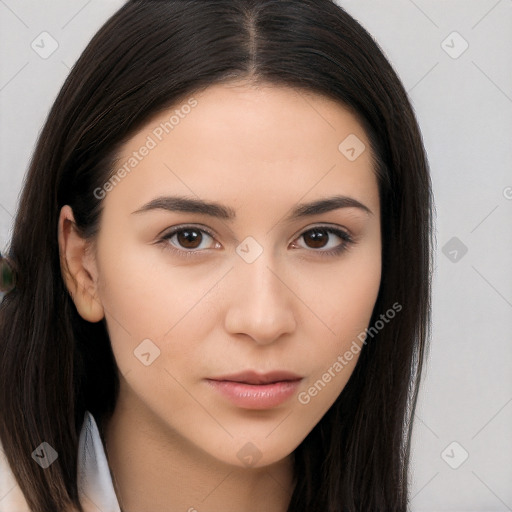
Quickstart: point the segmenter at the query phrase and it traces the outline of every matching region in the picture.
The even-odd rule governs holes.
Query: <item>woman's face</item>
[[[381,276],[380,201],[367,136],[354,116],[339,104],[323,97],[274,86],[257,88],[239,83],[213,86],[154,118],[122,148],[116,167],[117,177],[95,193],[104,200],[100,231],[89,271],[105,318],[120,376],[122,400],[162,434],[183,440],[223,462],[240,466],[263,466],[279,461],[291,453],[321,419],[345,386],[357,362],[363,332],[368,325],[378,293]]]

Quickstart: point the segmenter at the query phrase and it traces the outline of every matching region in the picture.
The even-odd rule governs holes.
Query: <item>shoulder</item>
[[[1,442],[0,443],[0,512],[32,512],[21,490],[14,477],[10,466],[5,456]],[[84,512],[97,512],[97,508],[92,506],[92,504],[87,503],[83,504]],[[74,507],[68,512],[78,512]]]
[[[1,442],[0,443],[0,512],[30,512],[30,509],[12,473],[11,468],[5,456]]]
[[[86,412],[80,435],[78,459],[78,467],[80,495],[80,502],[85,512],[98,512],[98,506],[87,498],[88,494],[101,493],[94,498],[106,506],[101,510],[120,511],[111,479],[105,454],[95,420],[91,413]],[[0,512],[31,512],[27,502],[13,474],[4,452],[2,444],[0,440]],[[81,487],[85,487],[86,493],[82,493]],[[68,512],[77,512],[74,508]],[[100,483],[100,488],[94,487]]]

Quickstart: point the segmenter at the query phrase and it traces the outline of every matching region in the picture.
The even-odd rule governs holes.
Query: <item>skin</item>
[[[62,207],[59,223],[59,240],[64,278],[80,315],[91,323],[105,318],[120,377],[120,397],[106,433],[107,454],[123,512],[216,511],[286,511],[293,488],[291,454],[313,428],[343,390],[358,360],[358,353],[306,404],[298,400],[346,352],[369,323],[381,280],[381,247],[378,187],[367,136],[357,119],[343,106],[325,97],[274,86],[256,86],[241,82],[213,86],[194,96],[198,105],[105,196],[99,235],[93,244],[82,240],[74,228],[70,206]],[[237,407],[207,384],[204,379],[248,369],[259,371],[288,370],[303,376],[297,392],[282,405],[258,411]],[[236,220],[227,221],[195,213],[172,212],[161,209],[131,214],[156,196],[173,194],[219,202],[236,210]],[[295,205],[337,194],[352,197],[370,208],[371,215],[358,208],[343,208],[289,221],[283,220]],[[345,230],[357,241],[338,255],[324,256],[321,252],[346,243],[332,232],[320,245],[304,232],[325,224]],[[153,118],[123,147],[118,160],[119,167],[145,143],[157,125],[169,118],[175,108]],[[174,225],[207,228],[214,234],[188,244],[184,235],[161,241]],[[355,134],[367,148],[352,162],[337,147],[350,134]],[[147,367],[133,353],[146,338],[159,348],[161,354]],[[250,235],[264,251],[250,264],[235,250]],[[236,455],[250,441],[260,459],[250,467]],[[177,253],[196,251],[188,258]]]

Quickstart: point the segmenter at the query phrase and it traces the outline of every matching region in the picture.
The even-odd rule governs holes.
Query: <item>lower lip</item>
[[[253,385],[244,383],[229,381],[220,381],[207,379],[207,382],[215,389],[230,400],[232,403],[241,408],[252,409],[267,409],[279,406],[291,397],[296,391],[302,379],[291,381],[281,381],[267,384]]]

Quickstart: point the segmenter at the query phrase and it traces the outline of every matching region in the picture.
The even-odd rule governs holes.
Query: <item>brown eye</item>
[[[327,230],[322,228],[316,228],[306,232],[302,235],[308,246],[312,248],[320,248],[324,247],[329,240],[329,234]]]
[[[181,246],[187,248],[192,249],[196,249],[200,244],[202,240],[202,235],[200,231],[195,229],[184,229],[177,232],[177,240]]]
[[[185,227],[177,228],[172,231],[163,237],[160,241],[168,243],[169,249],[184,253],[202,252],[202,250],[212,248],[211,242],[214,240],[212,235],[202,229],[191,226],[187,226]]]
[[[296,240],[304,240],[305,247],[302,245],[298,247],[309,249],[319,249],[311,251],[314,253],[318,253],[323,256],[336,256],[348,249],[351,244],[355,243],[351,235],[343,230],[326,226],[319,226],[306,231]]]

